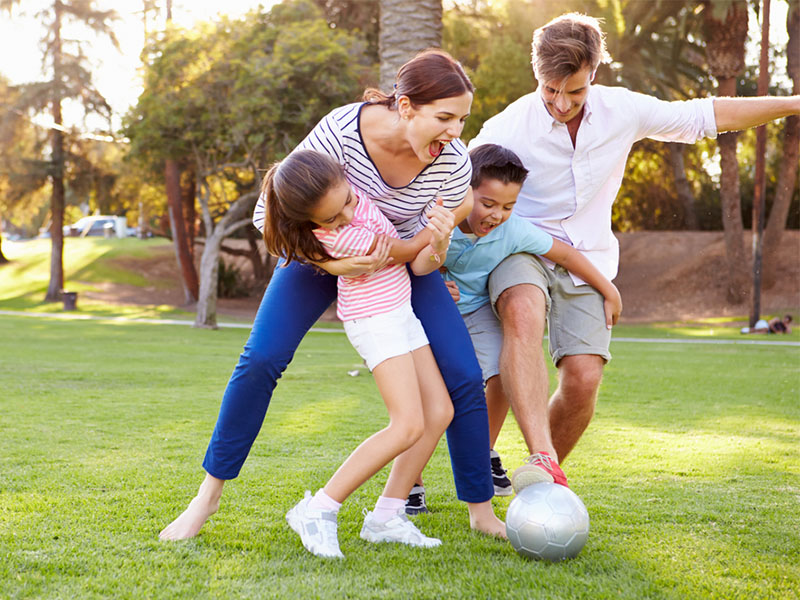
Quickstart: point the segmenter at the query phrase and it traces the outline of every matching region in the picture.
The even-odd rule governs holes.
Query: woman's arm
[[[429,221],[426,229],[430,234],[431,241],[417,255],[410,264],[411,270],[417,275],[425,275],[441,267],[444,263],[450,239],[450,235],[455,225],[455,214],[449,210],[444,209],[439,199],[429,214]]]
[[[321,262],[313,262],[314,265],[335,276],[356,277],[368,273],[373,273],[383,268],[393,261],[389,254],[390,246],[389,238],[382,236],[377,236],[368,254],[361,256],[357,256]]]
[[[574,248],[558,240],[553,240],[553,245],[550,251],[543,256],[560,265],[586,282],[604,296],[604,309],[608,328],[617,323],[620,314],[622,310],[622,300],[619,291],[615,285],[604,276],[600,272],[590,261]]]

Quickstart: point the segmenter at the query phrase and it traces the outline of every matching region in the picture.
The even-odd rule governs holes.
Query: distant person
[[[520,98],[486,123],[469,148],[492,143],[514,150],[530,173],[522,187],[515,213],[582,253],[607,278],[613,280],[617,273],[619,249],[611,228],[612,210],[632,144],[644,138],[690,143],[722,132],[750,128],[787,115],[800,114],[800,97],[703,98],[680,102],[667,102],[622,88],[592,85],[598,65],[610,60],[598,19],[572,13],[554,19],[534,32],[532,62],[538,90]],[[501,379],[531,456],[512,476],[522,483],[542,477],[551,480],[561,475],[557,466],[572,450],[591,421],[605,363],[609,360],[610,331],[607,327],[601,295],[579,277],[555,268],[553,261],[519,253],[503,261],[490,276],[490,293],[503,326],[504,338],[500,364]],[[548,327],[550,355],[560,374],[558,387],[548,402],[547,372],[541,347],[546,318]],[[556,459],[548,462],[539,458],[544,453]]]
[[[758,320],[752,328],[748,327],[741,328],[741,334],[758,334],[781,333],[786,334],[791,333],[791,324],[794,318],[789,314],[785,314],[782,318],[776,317],[768,321],[762,319]]]
[[[337,515],[342,503],[360,486],[404,451],[417,452],[427,461],[452,418],[453,407],[422,326],[411,308],[411,285],[406,265],[398,261],[366,275],[338,278],[337,314],[343,323],[347,337],[369,367],[389,413],[389,425],[362,442],[314,497],[307,491],[304,498],[286,514],[287,520],[309,552],[322,557],[342,557],[337,536]],[[394,227],[365,195],[349,184],[341,166],[331,156],[312,150],[299,150],[271,168],[266,175],[263,188],[266,207],[264,226],[264,243],[271,254],[300,262],[322,264],[330,260],[371,254],[381,238],[389,238],[389,256],[414,255],[408,266],[416,276],[434,272],[445,256],[453,221],[453,213],[437,205],[429,212],[427,228],[408,240],[400,240]],[[424,547],[438,546],[441,540],[424,536],[404,514],[405,502],[414,480],[394,469],[373,511],[366,513],[360,537],[371,542],[395,542]]]
[[[347,181],[362,190],[395,227],[401,239],[410,239],[427,226],[429,210],[440,198],[458,222],[468,215],[472,205],[470,161],[465,147],[458,139],[470,110],[474,88],[460,64],[442,50],[428,50],[400,67],[392,93],[386,94],[374,89],[366,90],[363,101],[336,108],[320,121],[298,147],[327,153],[343,167]],[[236,478],[262,425],[274,388],[306,332],[336,297],[338,275],[354,277],[381,270],[388,259],[388,246],[380,241],[371,255],[327,261],[315,266],[293,262],[276,269],[265,293],[248,340],[226,389],[203,465],[207,475],[186,510],[160,533],[162,540],[195,537],[209,516],[218,510],[225,481]],[[468,505],[470,527],[481,532],[505,537],[505,525],[493,512],[487,412],[480,369],[469,339],[469,335],[439,273],[418,276],[411,273],[411,305],[422,324],[450,395],[454,412],[447,436],[457,496]],[[415,478],[427,460],[405,452],[395,460],[395,468]],[[252,220],[259,229],[264,229],[265,197],[260,197]],[[411,261],[416,253],[398,257],[399,262]]]

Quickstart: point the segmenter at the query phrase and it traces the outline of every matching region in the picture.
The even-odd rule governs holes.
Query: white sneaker
[[[438,546],[442,543],[440,539],[428,537],[421,533],[417,527],[409,520],[403,510],[386,522],[381,524],[375,520],[372,512],[364,511],[365,519],[359,536],[364,540],[375,543],[382,542],[397,542],[419,547],[429,548]]]
[[[310,491],[306,491],[304,497],[300,502],[287,512],[286,519],[291,528],[299,535],[304,547],[312,554],[323,557],[340,558],[344,557],[339,548],[337,533],[337,514],[332,511],[324,511],[311,509],[308,505],[312,498]]]

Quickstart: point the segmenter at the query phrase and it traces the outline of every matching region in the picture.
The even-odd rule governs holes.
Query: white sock
[[[381,496],[377,501],[372,514],[374,519],[379,523],[384,523],[388,521],[404,510],[406,501],[405,499],[393,498]]]
[[[341,504],[326,494],[322,488],[318,490],[309,503],[309,508],[319,510],[333,512],[338,512],[341,507]]]

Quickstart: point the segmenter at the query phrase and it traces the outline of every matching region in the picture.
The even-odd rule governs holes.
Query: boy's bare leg
[[[485,391],[488,415],[490,440],[490,447],[494,448],[507,416],[510,405],[504,391],[500,376],[497,375],[490,378],[487,382]]]
[[[183,513],[159,533],[160,540],[177,540],[190,538],[196,536],[208,518],[218,510],[222,491],[225,481],[207,474],[199,489],[197,494]]]

